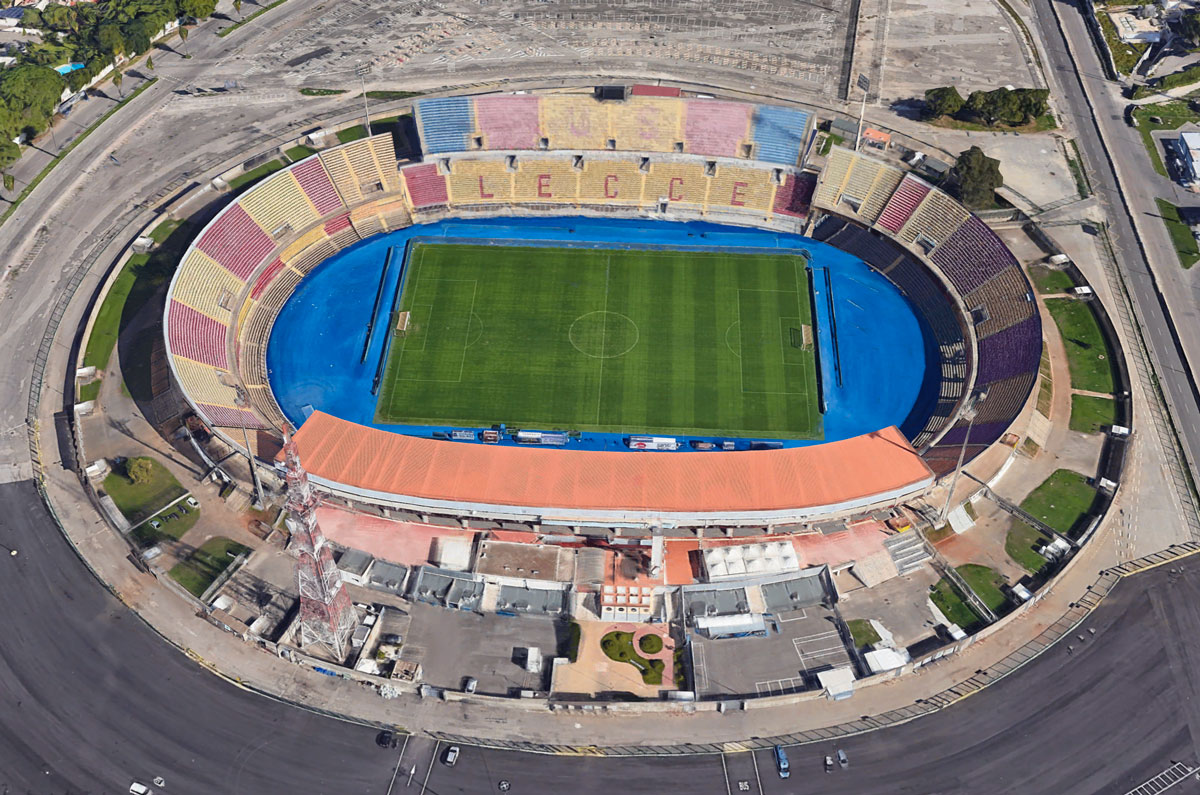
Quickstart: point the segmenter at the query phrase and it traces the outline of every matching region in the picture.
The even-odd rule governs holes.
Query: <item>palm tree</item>
[[[146,63],[146,68],[151,71],[155,70],[154,69],[154,65],[152,56],[148,56]]]
[[[123,73],[115,68],[112,79],[114,84],[118,89],[122,98],[123,98],[123,92],[122,88],[123,78]]]
[[[239,21],[241,18],[241,14],[242,0],[233,0],[233,6],[235,10],[239,17]]]
[[[179,29],[181,38],[184,44],[184,58],[190,58],[190,54],[188,54],[186,44],[188,38],[189,32],[187,26],[181,25]]]

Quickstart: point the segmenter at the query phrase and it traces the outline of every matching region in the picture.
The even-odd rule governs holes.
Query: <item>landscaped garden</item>
[[[961,596],[950,582],[943,578],[931,589],[930,598],[945,617],[949,621],[968,633],[981,624],[982,620]]]
[[[1024,499],[1020,507],[1055,530],[1073,538],[1082,532],[1086,517],[1096,495],[1095,489],[1088,483],[1085,476],[1067,469],[1058,469]]]
[[[130,523],[136,524],[160,511],[167,504],[184,495],[186,491],[172,474],[157,460],[148,457],[129,458],[116,465],[104,481],[103,489]]]
[[[853,619],[845,621],[850,632],[856,648],[863,649],[881,641],[881,637],[868,619]]]
[[[1011,559],[1031,574],[1038,574],[1049,561],[1036,551],[1051,540],[1040,531],[1017,519],[1011,519],[1005,542],[1005,551]]]
[[[1000,612],[1007,605],[1007,599],[1000,587],[1007,584],[1005,578],[999,573],[989,567],[977,564],[966,564],[956,567],[956,571],[985,605],[994,613]]]
[[[1113,425],[1115,421],[1116,404],[1113,398],[1097,396],[1072,395],[1072,403],[1071,416],[1069,426],[1071,430],[1087,433],[1096,433],[1101,431],[1104,427]]]
[[[648,685],[661,685],[665,666],[664,662],[658,659],[648,660],[639,654],[634,645],[634,632],[614,631],[606,634],[600,639],[601,647],[607,657],[615,661],[629,663],[639,670],[644,683]],[[641,645],[646,654],[655,654],[662,651],[662,638],[657,636],[647,636],[642,639]],[[656,652],[646,646],[652,637],[658,641]],[[649,643],[652,648],[654,643]]]
[[[1112,354],[1095,317],[1086,302],[1069,299],[1051,299],[1046,301],[1046,305],[1060,331],[1066,351],[1071,379],[1071,386],[1075,389],[1111,394],[1114,390],[1114,381],[1110,359]]]

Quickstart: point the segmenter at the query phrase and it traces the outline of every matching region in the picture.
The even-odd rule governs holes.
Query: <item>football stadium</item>
[[[437,514],[573,522],[778,524],[867,510],[909,499],[1002,439],[1029,399],[1041,356],[1041,328],[1028,282],[1012,253],[988,226],[942,190],[871,155],[835,146],[818,172],[806,165],[815,136],[810,115],[800,108],[674,95],[636,85],[616,92],[461,96],[415,100],[409,155],[401,157],[390,131],[322,149],[251,186],[213,218],[188,248],[170,286],[164,330],[171,371],[199,418],[237,447],[245,428],[259,457],[271,458],[288,426],[315,482],[343,498]]]

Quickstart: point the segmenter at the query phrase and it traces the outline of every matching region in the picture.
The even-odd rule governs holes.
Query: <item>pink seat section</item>
[[[324,231],[329,235],[335,234],[351,226],[349,212],[344,215],[331,219],[324,224]]]
[[[276,260],[263,271],[258,277],[255,282],[251,292],[251,298],[255,300],[264,292],[278,273],[285,267],[282,259],[276,258]]]
[[[293,167],[292,172],[306,195],[316,208],[319,215],[325,215],[343,206],[342,202],[318,157],[314,156]]]
[[[893,233],[898,233],[932,187],[920,180],[907,175],[888,201],[878,219],[877,224]]]
[[[447,204],[448,200],[447,186],[444,176],[438,173],[436,164],[422,164],[401,169],[408,192],[414,207],[424,207]]]
[[[196,244],[198,248],[222,266],[244,281],[274,248],[274,242],[239,205],[234,204],[222,213],[207,229]]]
[[[207,416],[211,423],[218,426],[232,427],[261,428],[268,427],[250,411],[238,408],[199,403],[197,405],[203,414]]]
[[[526,95],[478,97],[475,101],[475,113],[477,126],[483,134],[486,147],[490,149],[536,149],[540,137],[539,126],[539,97]]]
[[[708,100],[690,100],[686,103],[684,128],[685,150],[690,153],[718,156],[734,157],[739,154],[739,146],[748,136],[751,106],[743,103]]]
[[[786,177],[784,183],[776,192],[773,205],[773,213],[801,218],[807,217],[816,181],[810,175],[789,173]]]
[[[171,300],[168,317],[169,340],[172,353],[190,359],[222,369],[227,369],[227,360],[225,346],[227,326],[177,301]]]

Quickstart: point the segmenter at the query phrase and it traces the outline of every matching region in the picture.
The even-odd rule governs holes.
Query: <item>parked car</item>
[[[130,785],[129,792],[132,795],[151,795],[151,791],[147,786],[135,781]]]
[[[191,512],[184,506],[179,504],[178,509],[178,510],[181,514],[186,515]]]
[[[477,680],[473,677],[466,677],[464,680],[463,691],[468,694],[472,694],[476,692],[477,686]]]
[[[775,745],[774,752],[778,774],[781,779],[786,779],[790,777],[790,773],[789,760],[783,747],[779,745]]]
[[[152,519],[149,523],[153,530],[159,530],[162,526],[162,522],[156,519]]]
[[[185,500],[186,503],[193,508],[198,508],[201,506],[196,499],[192,496],[188,496]]]
[[[839,765],[842,769],[848,768],[848,758],[844,750],[838,749],[836,753],[837,760]]]
[[[824,758],[824,769],[826,773],[832,773],[834,764],[832,756],[826,755]]]
[[[397,741],[393,732],[386,730],[379,732],[376,738],[376,742],[379,747],[385,749],[397,747]]]
[[[460,754],[460,749],[458,745],[454,745],[449,747],[444,757],[444,764],[447,766],[454,766]]]

